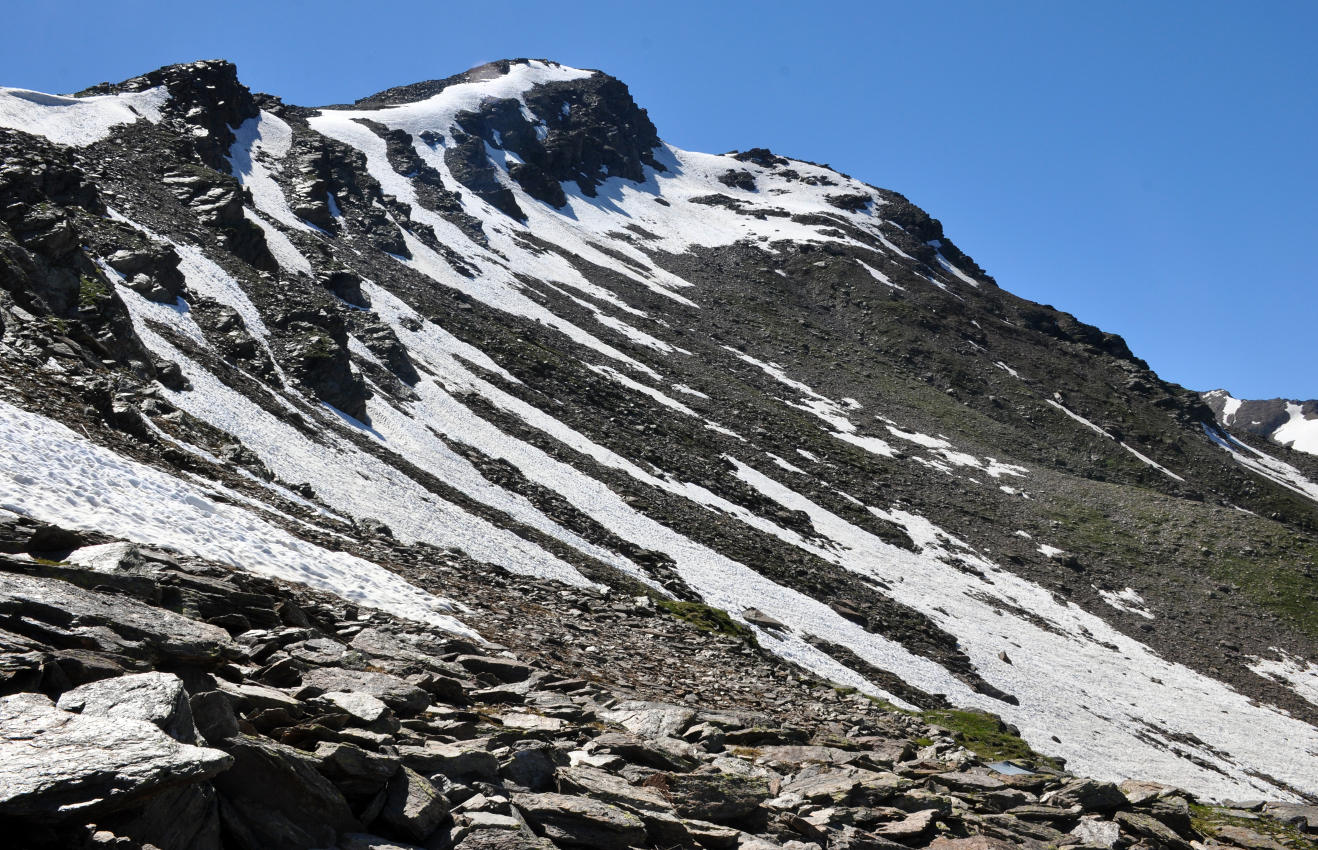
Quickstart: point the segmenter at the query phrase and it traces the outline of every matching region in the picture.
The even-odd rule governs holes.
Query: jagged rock
[[[303,689],[298,692],[300,697],[331,692],[351,692],[367,695],[376,699],[403,715],[414,715],[424,710],[430,703],[430,697],[426,692],[404,680],[389,674],[338,668],[319,668],[307,672],[302,679]]]
[[[585,749],[594,754],[616,755],[626,760],[649,766],[659,770],[686,772],[695,768],[699,763],[699,758],[692,746],[678,739],[660,737],[647,740],[620,732],[606,732],[594,738]]]
[[[549,789],[554,782],[557,766],[550,753],[554,751],[550,745],[539,747],[527,747],[516,751],[505,760],[501,761],[499,771],[501,776],[514,784],[532,791],[543,791]]]
[[[527,819],[548,838],[556,843],[605,850],[638,845],[645,841],[646,833],[644,824],[640,818],[616,806],[586,798],[553,793],[518,795],[513,802]]]
[[[1246,850],[1285,850],[1285,846],[1274,839],[1247,828],[1234,825],[1223,825],[1214,828],[1215,836],[1219,839]]]
[[[449,804],[431,782],[406,766],[400,768],[389,782],[386,800],[379,819],[403,837],[418,841],[426,839],[449,813]]]
[[[338,850],[423,850],[415,845],[401,843],[377,836],[363,833],[350,833],[340,837],[339,842],[336,846]]]
[[[50,699],[38,694],[18,694],[0,698],[0,772],[6,779],[0,787],[0,816],[48,819],[95,816],[99,812],[123,809],[172,786],[204,781],[228,769],[234,760],[219,750],[185,745],[169,737],[149,721],[126,717],[83,716],[58,709]]]
[[[847,768],[840,770],[803,771],[790,781],[783,785],[780,792],[784,796],[793,796],[819,804],[838,804],[848,800],[862,799],[872,804],[887,800],[902,789],[911,785],[910,781],[892,773],[881,773],[858,768]]]
[[[512,683],[525,681],[530,675],[532,669],[522,662],[511,659],[494,656],[468,655],[457,656],[456,663],[472,673],[489,675],[501,682]]]
[[[224,741],[225,750],[233,757],[233,767],[216,779],[215,785],[221,796],[221,815],[227,832],[242,850],[299,850],[307,847],[332,845],[340,832],[361,832],[361,824],[356,821],[342,793],[318,772],[318,760],[301,751],[250,735],[240,735]]]
[[[239,654],[226,631],[121,596],[98,593],[60,582],[44,582],[34,578],[10,573],[0,573],[0,622],[23,620],[23,631],[36,627],[36,633],[58,646],[95,647],[103,651],[151,662],[212,666]]]
[[[1121,838],[1121,831],[1118,822],[1091,817],[1082,819],[1071,831],[1070,835],[1075,838],[1081,846],[1112,849],[1117,846]]]
[[[395,756],[369,752],[353,744],[340,742],[321,742],[315,750],[316,768],[347,796],[369,796],[378,793],[400,769],[400,759]]]
[[[490,782],[498,782],[499,760],[491,753],[472,742],[446,744],[428,741],[425,747],[403,745],[398,748],[404,763],[421,773],[427,775],[441,774],[455,780],[472,778]]]
[[[196,743],[197,732],[186,692],[180,679],[172,674],[151,672],[129,675],[86,684],[65,693],[59,699],[57,707],[63,710],[90,716],[144,720],[156,726],[174,739],[186,744]]]
[[[1126,796],[1115,784],[1087,779],[1078,779],[1069,783],[1062,788],[1043,795],[1040,802],[1064,808],[1077,805],[1085,812],[1109,812],[1128,804]]]
[[[721,824],[735,824],[754,813],[772,794],[769,781],[760,776],[738,776],[720,773],[665,774],[661,786],[668,795],[674,807],[681,816]]]
[[[1114,816],[1115,820],[1128,830],[1140,836],[1151,840],[1157,844],[1177,850],[1190,850],[1190,845],[1173,830],[1158,820],[1143,813],[1127,811],[1119,811]]]
[[[1263,810],[1269,815],[1283,822],[1298,826],[1301,830],[1311,833],[1318,833],[1318,806],[1287,803],[1268,803],[1263,806]]]
[[[925,835],[933,829],[936,821],[943,813],[937,809],[925,809],[908,815],[901,820],[877,825],[872,829],[872,833],[880,837],[901,842],[911,841]]]

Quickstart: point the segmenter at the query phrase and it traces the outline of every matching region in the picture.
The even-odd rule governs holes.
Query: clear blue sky
[[[444,76],[496,58],[531,56],[607,71],[627,82],[666,140],[689,149],[717,152],[759,145],[821,163],[906,195],[942,221],[949,235],[1012,292],[1059,307],[1125,338],[1164,377],[1199,390],[1224,386],[1243,397],[1318,397],[1318,48],[1318,3],[1312,2],[843,2],[520,2],[234,2],[230,3],[49,2],[6,4],[0,84],[62,92],[195,58],[231,58],[247,84],[305,106],[346,101],[390,86]]]

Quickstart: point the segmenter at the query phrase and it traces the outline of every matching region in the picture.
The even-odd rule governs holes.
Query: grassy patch
[[[702,603],[670,600],[656,600],[657,606],[669,615],[688,622],[700,631],[718,634],[742,640],[754,645],[758,645],[753,631],[748,627],[732,619],[726,611]]]
[[[79,307],[95,307],[101,302],[110,297],[110,289],[106,283],[94,277],[84,275],[80,277],[79,298]]]
[[[1244,828],[1272,838],[1283,844],[1298,850],[1318,850],[1318,841],[1293,826],[1268,817],[1261,817],[1256,820],[1232,816],[1226,810],[1211,806],[1191,802],[1190,807],[1191,822],[1194,828],[1203,835],[1216,837],[1218,828],[1225,826],[1235,826]]]
[[[990,760],[1010,760],[1060,769],[1062,764],[1059,760],[1038,754],[1027,743],[996,715],[981,711],[957,709],[944,710],[940,709],[921,712],[919,716],[927,722],[950,730],[959,744],[983,758]]]

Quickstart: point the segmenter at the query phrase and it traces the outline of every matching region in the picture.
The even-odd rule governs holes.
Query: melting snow
[[[1149,619],[1154,619],[1154,615],[1148,611],[1147,604],[1143,599],[1133,588],[1128,587],[1121,591],[1114,591],[1098,590],[1100,597],[1111,607]]]
[[[388,570],[349,554],[328,550],[296,538],[239,507],[215,502],[201,488],[102,448],[55,421],[0,402],[0,508],[45,521],[79,529],[93,529],[145,544],[164,547],[338,594],[346,599],[474,638],[476,633],[446,614],[455,610],[453,602],[423,592]],[[32,459],[40,459],[39,471],[33,469]]]
[[[1279,648],[1271,648],[1277,655],[1277,659],[1267,659],[1256,657],[1249,669],[1257,674],[1283,683],[1309,702],[1318,705],[1318,664],[1289,654]]]
[[[112,128],[121,124],[132,123],[142,118],[155,123],[161,121],[161,109],[169,100],[168,90],[161,86],[138,92],[80,98],[47,94],[23,89],[0,87],[0,127],[6,127],[45,137],[59,145],[84,146],[108,137]]]

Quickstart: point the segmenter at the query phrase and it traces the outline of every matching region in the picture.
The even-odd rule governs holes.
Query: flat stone
[[[508,683],[525,681],[531,675],[531,668],[526,664],[512,659],[495,656],[461,655],[454,660],[469,672],[478,674],[482,673],[490,675],[502,682]]]
[[[497,715],[497,719],[506,727],[533,731],[558,732],[567,724],[561,719],[525,712],[516,712]]]
[[[827,746],[793,745],[777,745],[760,748],[755,762],[775,767],[792,767],[807,764],[818,764],[834,766],[844,766],[850,764],[860,758],[860,753]]]
[[[1213,828],[1217,838],[1246,850],[1287,850],[1284,846],[1274,839],[1247,828],[1233,825],[1226,825]]]
[[[138,719],[152,723],[174,739],[187,744],[197,743],[197,735],[187,694],[181,681],[176,675],[158,672],[147,672],[100,680],[80,686],[62,694],[57,704],[60,709],[89,716]]]
[[[78,715],[58,709],[50,699],[42,695],[29,693],[0,697],[0,803],[0,816],[57,819],[73,816],[83,817],[130,806],[153,794],[176,785],[199,782],[214,777],[233,765],[233,758],[218,750],[188,745],[171,738],[152,723],[137,718]]]
[[[1191,846],[1185,841],[1172,829],[1158,820],[1146,814],[1127,811],[1118,811],[1114,816],[1115,820],[1132,832],[1138,835],[1149,838],[1174,850],[1191,850]]]
[[[903,841],[913,839],[924,835],[933,829],[935,823],[941,812],[936,809],[927,809],[910,814],[900,821],[891,822],[878,825],[872,829],[873,834],[896,841]]]
[[[314,754],[318,764],[318,770],[347,795],[368,796],[378,793],[399,770],[400,762],[399,757],[369,752],[351,743],[337,742],[320,742]]]
[[[690,727],[696,716],[696,711],[690,707],[647,701],[623,701],[610,709],[599,712],[600,719],[620,725],[642,738],[678,737]]]
[[[644,843],[647,837],[643,821],[637,816],[617,806],[587,798],[553,793],[519,795],[514,800],[514,805],[551,840],[558,844],[573,845],[602,850],[614,850]]]
[[[323,694],[321,698],[331,703],[366,725],[370,726],[389,716],[389,708],[384,702],[367,693],[355,692],[334,691]]]
[[[1116,822],[1103,820],[1096,818],[1087,818],[1082,820],[1068,833],[1077,839],[1082,846],[1089,847],[1105,848],[1109,850],[1117,845],[1121,837],[1120,825]]]
[[[499,766],[497,758],[491,753],[481,748],[481,744],[476,742],[445,744],[430,741],[423,747],[405,745],[398,747],[399,753],[405,764],[425,775],[441,774],[456,781],[475,779],[490,782],[497,782],[499,777]]]
[[[327,692],[343,691],[367,694],[381,701],[400,714],[408,716],[420,713],[431,703],[430,697],[426,692],[401,678],[389,674],[329,667],[310,670],[302,676],[303,690],[298,692],[299,696],[314,695]]]
[[[170,663],[211,667],[242,654],[240,649],[221,628],[196,621],[167,610],[153,607],[124,596],[98,593],[58,580],[49,580],[12,573],[0,573],[0,618],[11,617],[39,622],[53,627],[51,638],[60,645],[81,649],[92,648],[157,664]]]
[[[722,773],[669,774],[665,779],[666,790],[675,809],[683,817],[727,824],[739,821],[753,812],[772,795],[769,780],[755,776],[741,776]]]
[[[1006,787],[1005,783],[999,778],[985,774],[962,772],[950,772],[935,775],[929,778],[932,782],[950,789],[960,791],[992,791]]]
[[[1075,779],[1060,789],[1044,794],[1040,802],[1064,808],[1076,806],[1087,812],[1109,812],[1128,804],[1128,798],[1115,784],[1088,779]]]
[[[1265,813],[1279,820],[1297,826],[1302,830],[1311,833],[1318,833],[1318,806],[1287,803],[1279,803],[1269,802],[1262,806]]]

